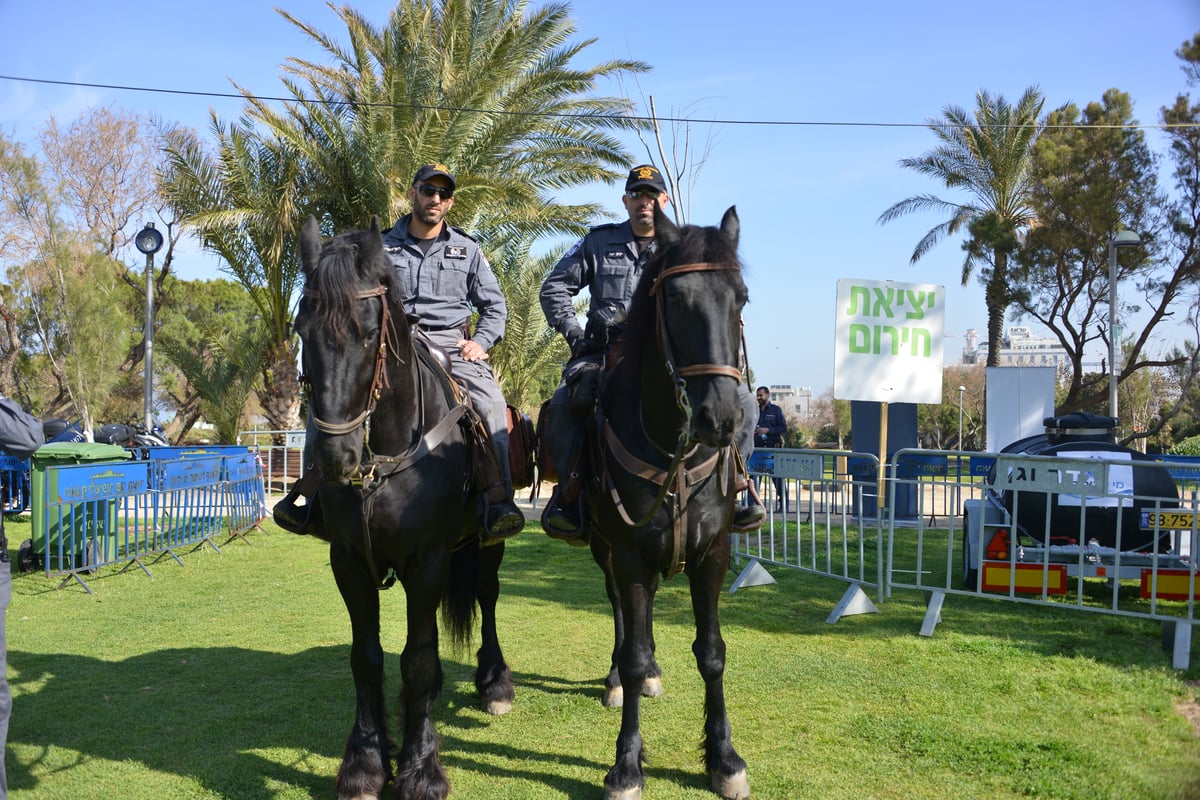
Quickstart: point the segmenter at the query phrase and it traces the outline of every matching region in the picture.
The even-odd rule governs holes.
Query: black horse
[[[472,416],[442,369],[413,338],[375,219],[369,230],[343,233],[322,246],[318,223],[310,216],[299,236],[305,287],[294,326],[303,343],[302,360],[311,420],[317,429],[310,453],[322,478],[318,493],[324,521],[320,535],[330,542],[330,565],[352,622],[351,662],[356,692],[356,715],[337,777],[338,798],[378,797],[392,774],[383,695],[383,654],[379,633],[379,590],[398,578],[407,596],[407,636],[401,659],[403,686],[398,704],[403,733],[393,780],[400,797],[414,800],[443,800],[450,788],[438,757],[438,740],[430,714],[444,676],[438,654],[438,608],[453,642],[468,642],[477,602],[483,629],[475,680],[485,711],[505,714],[511,707],[514,688],[496,636],[495,617],[503,543],[479,547],[480,520],[471,485],[471,439],[463,423]]]
[[[704,758],[714,791],[725,798],[749,797],[745,763],[732,746],[723,688],[725,649],[718,618],[718,600],[728,567],[730,526],[736,491],[744,485],[744,468],[732,442],[744,414],[738,396],[741,313],[748,296],[737,254],[739,220],[731,206],[717,227],[675,226],[656,208],[655,223],[657,256],[646,266],[632,301],[622,337],[602,378],[594,435],[592,479],[587,486],[592,555],[603,570],[615,620],[613,667],[606,682],[606,705],[623,707],[615,764],[605,777],[606,800],[637,800],[644,784],[639,716],[639,696],[661,694],[660,672],[654,659],[653,604],[659,580],[683,572],[688,578],[696,626],[693,650],[705,688]]]

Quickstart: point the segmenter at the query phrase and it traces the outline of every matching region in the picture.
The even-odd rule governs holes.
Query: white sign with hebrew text
[[[850,279],[840,279],[837,285],[834,398],[842,400],[941,404],[944,342],[944,286]]]

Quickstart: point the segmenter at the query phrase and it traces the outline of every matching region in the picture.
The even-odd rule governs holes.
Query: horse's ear
[[[381,253],[383,249],[382,237],[377,216],[372,214],[368,235],[364,245],[364,256],[371,258]]]
[[[299,239],[300,249],[303,269],[306,274],[316,267],[319,257],[321,246],[319,225],[314,215],[309,215],[302,226]]]
[[[736,206],[730,206],[724,214],[720,223],[720,230],[730,241],[732,245],[736,248],[738,243],[740,228],[740,222],[736,210]]]
[[[655,238],[663,248],[676,244],[681,240],[681,234],[678,227],[673,223],[660,206],[656,202],[654,210]]]

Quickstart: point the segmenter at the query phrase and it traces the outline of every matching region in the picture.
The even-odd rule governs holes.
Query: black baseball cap
[[[663,192],[667,191],[664,179],[660,171],[652,165],[640,165],[633,168],[630,172],[625,185],[625,191],[629,192],[637,188],[648,187]]]
[[[447,167],[439,163],[427,164],[420,167],[413,179],[412,186],[424,182],[435,176],[441,176],[447,179],[452,190],[456,188],[456,181],[454,176]]]

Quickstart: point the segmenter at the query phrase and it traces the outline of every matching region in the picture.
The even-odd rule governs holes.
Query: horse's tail
[[[477,541],[470,541],[454,551],[451,557],[450,575],[441,605],[442,626],[454,648],[465,648],[470,642],[475,620],[479,588],[480,566],[480,548]]]

